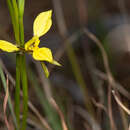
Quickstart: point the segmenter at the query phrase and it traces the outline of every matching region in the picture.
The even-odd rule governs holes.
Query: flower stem
[[[26,69],[25,56],[24,54],[21,58],[21,68],[22,66],[21,71],[22,69],[21,73],[21,77],[23,90],[23,104],[24,102],[23,107],[23,112],[22,125],[21,130],[26,130],[26,122],[28,110],[28,103],[27,105],[28,101],[28,91],[27,80]]]
[[[15,95],[15,112],[18,126],[20,129],[20,69],[19,71],[21,63],[20,56],[18,53],[16,56],[16,82]]]
[[[20,55],[18,54],[16,54],[16,82],[15,97],[15,111],[17,123],[17,127],[20,128]],[[21,44],[20,43],[19,30],[18,15],[18,9],[16,0],[12,0],[11,2],[11,0],[7,0],[7,4],[9,9],[10,14],[13,26],[14,33],[16,42],[17,45]]]
[[[15,32],[17,32],[17,30],[16,23],[14,15],[14,10],[13,9],[12,2],[9,0],[7,0],[7,3],[10,14],[11,18],[14,31],[15,39],[16,39],[16,43],[19,43],[19,34]]]
[[[16,83],[15,100],[15,109],[16,117],[19,129],[20,127],[20,81],[22,82],[23,92],[23,118],[22,123],[21,130],[26,130],[26,122],[28,109],[27,105],[28,99],[28,94],[27,81],[26,68],[25,55],[17,54],[16,55]],[[25,0],[7,0],[8,7],[10,12],[12,22],[15,36],[16,42],[20,47],[24,47],[24,29],[23,22],[24,6]]]
[[[16,0],[12,0],[12,3],[13,15],[15,21],[15,25],[13,26],[16,26],[16,30],[15,28],[14,33],[15,33],[17,37],[15,37],[16,39],[16,44],[20,45],[20,41],[19,30],[19,19],[18,12],[18,8]]]
[[[26,130],[26,124],[28,109],[28,92],[27,79],[26,66],[25,55],[24,53],[21,57],[21,77],[23,92],[23,112],[22,125],[21,130]],[[23,19],[24,9],[24,5],[25,1],[23,0],[18,0],[18,4],[19,18],[19,22],[20,38],[20,46],[23,47],[24,47],[24,30]]]
[[[25,0],[18,0],[18,4],[19,16],[19,22],[20,36],[21,46],[24,47],[24,27],[23,22],[24,8]]]

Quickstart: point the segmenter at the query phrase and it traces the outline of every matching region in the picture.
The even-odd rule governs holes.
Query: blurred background
[[[128,115],[121,108],[116,102],[114,97],[111,93],[112,89],[116,88],[120,101],[128,108],[130,108],[130,97],[129,93],[130,89],[130,34],[130,19],[129,15],[130,11],[130,0],[108,0],[110,1],[102,0],[54,0],[29,0],[25,2],[24,26],[25,36],[25,41],[27,41],[33,36],[33,22],[36,16],[41,12],[52,9],[53,12],[52,17],[53,24],[49,32],[42,37],[41,40],[40,46],[48,47],[52,50],[54,57],[63,67],[59,67],[46,63],[50,72],[50,76],[48,80],[44,77],[40,64],[32,59],[30,55],[26,55],[28,78],[29,96],[29,100],[35,107],[35,108],[39,113],[41,118],[29,107],[28,124],[27,130],[42,130],[46,129],[53,130],[128,130],[128,127],[130,119]],[[6,40],[15,43],[13,30],[7,5],[5,0],[0,0],[0,39]],[[10,93],[13,102],[14,97],[15,67],[15,54],[9,54],[1,52],[0,55],[0,64],[4,71],[4,72],[9,74],[10,84]],[[2,107],[4,96],[4,92],[2,87],[2,83],[0,83],[0,130],[5,130],[5,125],[4,120],[2,117],[3,112]],[[107,55],[106,59],[109,65],[107,70],[102,49],[103,47]],[[109,70],[114,81],[110,84],[109,75]],[[8,112],[8,118],[12,123],[10,112]],[[55,100],[51,105],[50,99]],[[46,121],[43,123],[41,120],[42,117]],[[21,112],[22,110],[22,96],[21,98]],[[55,108],[54,102],[57,104]],[[44,123],[47,122],[47,127]],[[99,40],[99,45],[97,40],[97,39]],[[64,121],[65,127],[63,124]]]

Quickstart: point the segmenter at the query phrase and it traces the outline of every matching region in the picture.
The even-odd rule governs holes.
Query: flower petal
[[[46,77],[48,78],[49,77],[49,73],[48,69],[44,63],[42,61],[41,63],[42,67],[44,71]]]
[[[25,43],[25,50],[28,51],[33,51],[36,47],[37,49],[40,42],[39,38],[35,36],[36,37],[34,37]]]
[[[18,49],[17,46],[9,42],[2,40],[0,40],[0,49],[4,51],[11,52],[19,51],[19,47]]]
[[[51,63],[58,66],[63,66],[61,64],[54,60],[51,62]]]
[[[34,43],[34,38],[31,39],[25,43],[25,50],[28,51],[30,46]]]
[[[35,20],[33,26],[34,36],[38,36],[39,37],[45,34],[50,28],[52,24],[51,15],[52,17],[52,10],[48,10],[50,11],[43,12],[38,15]]]
[[[47,61],[51,63],[53,60],[52,53],[50,49],[45,47],[41,48],[38,48],[33,51],[33,58],[36,60],[43,61]]]

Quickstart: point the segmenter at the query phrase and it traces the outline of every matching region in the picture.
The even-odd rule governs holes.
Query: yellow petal
[[[58,66],[63,66],[61,64],[54,60],[51,62],[51,63]]]
[[[36,46],[37,48],[40,42],[39,38],[35,36],[27,42],[25,44],[25,50],[28,51],[33,51]]]
[[[35,20],[33,26],[34,36],[38,36],[39,37],[45,34],[50,28],[52,24],[51,15],[52,17],[52,10],[48,10],[50,11],[43,12],[38,15]]]
[[[52,62],[53,60],[52,53],[50,49],[45,47],[41,48],[38,48],[33,51],[33,57],[35,60],[44,61]]]
[[[48,69],[44,63],[42,61],[41,63],[42,67],[44,71],[46,77],[48,78],[49,77],[49,73]]]
[[[0,49],[4,51],[11,52],[19,51],[19,48],[16,48],[18,47],[9,42],[2,40],[0,40]]]
[[[34,39],[33,38],[31,39],[25,43],[25,50],[28,51],[30,46],[34,43]]]

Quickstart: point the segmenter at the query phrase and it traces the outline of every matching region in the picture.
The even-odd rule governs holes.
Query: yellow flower
[[[4,51],[11,52],[15,52],[24,50],[26,52],[31,53],[33,58],[36,60],[41,61],[42,66],[47,77],[49,76],[49,72],[46,66],[43,61],[46,61],[52,64],[54,64],[60,66],[60,64],[56,61],[53,59],[52,53],[50,49],[45,47],[40,48],[38,47],[40,42],[39,38],[45,34],[46,33],[47,33],[50,28],[52,24],[52,20],[51,18],[52,14],[52,10],[48,10],[50,11],[43,12],[38,15],[34,21],[33,28],[33,35],[32,39],[31,39],[27,42],[25,44],[24,48],[20,48],[13,44],[9,42],[2,40],[0,40],[0,49]]]

